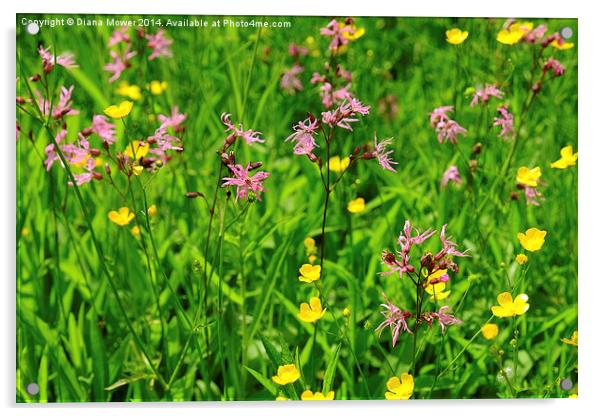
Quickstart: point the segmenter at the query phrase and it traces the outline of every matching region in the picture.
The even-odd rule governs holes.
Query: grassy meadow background
[[[55,68],[48,79],[51,86],[74,85],[73,105],[81,114],[65,117],[70,141],[109,105],[123,100],[115,91],[120,80],[143,87],[153,80],[167,81],[166,92],[135,103],[128,120],[129,139],[150,134],[155,116],[177,106],[185,114],[184,150],[155,173],[144,172],[134,195],[143,238],[109,221],[106,214],[126,204],[105,178],[79,187],[104,258],[99,256],[69,178],[58,162],[47,173],[42,160],[50,138],[47,131],[25,113],[17,111],[21,132],[17,144],[17,402],[205,400],[268,400],[295,395],[270,381],[280,364],[295,362],[303,373],[296,391],[320,391],[325,379],[337,399],[384,399],[387,379],[410,370],[412,337],[403,333],[394,349],[388,330],[377,336],[383,292],[396,304],[413,309],[414,289],[408,279],[382,275],[381,250],[393,248],[407,218],[420,230],[448,224],[447,231],[470,256],[458,259],[459,271],[451,277],[449,305],[463,324],[448,328],[444,336],[437,325],[421,332],[413,398],[567,397],[577,391],[577,348],[560,342],[577,330],[577,167],[561,170],[549,168],[563,146],[577,147],[577,48],[553,52],[566,68],[564,76],[546,81],[522,122],[516,153],[506,176],[494,185],[511,146],[491,125],[497,106],[505,101],[517,116],[530,88],[532,44],[502,45],[495,38],[506,19],[388,18],[356,18],[365,33],[336,58],[353,74],[352,92],[372,110],[349,132],[338,130],[332,152],[343,157],[375,137],[392,137],[397,173],[385,171],[372,160],[354,164],[331,196],[324,239],[320,239],[324,193],[315,164],[292,154],[292,144],[283,142],[296,122],[324,110],[310,76],[328,61],[328,40],[319,33],[330,17],[280,17],[267,19],[293,22],[290,28],[167,28],[174,57],[151,60],[135,58],[119,80],[110,85],[104,66],[109,60],[110,28],[70,27],[43,28],[37,36],[28,35],[17,17],[17,74],[20,79],[41,72],[38,45],[73,53],[79,69]],[[263,162],[262,170],[270,172],[261,201],[235,200],[220,188],[207,253],[205,247],[210,216],[205,200],[185,198],[186,192],[202,192],[211,203],[221,162],[216,153],[226,136],[219,116],[231,112],[233,121],[262,132],[265,144],[237,144],[237,159]],[[326,249],[321,285],[330,310],[315,328],[298,320],[299,305],[316,292],[298,281],[298,268],[308,261],[303,241],[310,236]],[[491,318],[501,331],[490,341],[478,333],[502,291],[529,294],[530,311],[517,318],[518,341],[515,345],[512,319]],[[457,105],[453,118],[469,131],[456,145],[438,143],[428,113],[441,105]],[[516,168],[541,166],[544,200],[536,207],[509,197],[516,188]],[[294,62],[287,52],[290,42],[309,47],[309,55],[301,58],[303,90],[291,96],[280,89],[280,77]],[[548,232],[543,249],[529,254],[529,262],[521,267],[514,258],[522,249],[515,235],[533,226]],[[504,99],[471,108],[467,88],[496,83],[505,94]],[[577,20],[528,19],[556,31],[569,26],[577,43]],[[459,47],[445,42],[445,31],[454,26],[469,31],[469,38]],[[464,183],[439,186],[444,170],[457,164]],[[197,304],[207,296],[209,320],[191,330]],[[128,315],[126,321],[103,270],[107,266]],[[389,95],[399,108],[395,115],[379,110],[379,101]],[[349,214],[346,204],[359,196],[366,200],[365,211]],[[468,165],[475,143],[483,144],[474,170]],[[117,150],[126,147],[122,123],[117,119]],[[113,170],[115,186],[125,188],[124,176]],[[201,283],[206,262],[209,276],[207,294]],[[39,393],[31,396],[25,389],[32,382],[39,384]],[[558,382],[569,377],[575,386],[564,391]],[[23,81],[17,80],[17,96],[28,95]],[[438,251],[437,235],[423,248]],[[156,204],[156,215],[148,219],[145,207]],[[148,360],[170,387],[161,385]],[[514,389],[499,374],[503,367]]]

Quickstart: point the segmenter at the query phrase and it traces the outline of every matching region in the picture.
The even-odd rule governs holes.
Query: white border
[[[598,403],[600,380],[602,376],[601,360],[597,352],[602,344],[599,304],[602,300],[602,287],[599,270],[602,232],[600,210],[601,166],[602,162],[601,136],[602,92],[601,83],[602,17],[592,2],[506,0],[493,3],[483,1],[435,0],[403,3],[392,0],[307,0],[288,4],[284,1],[272,0],[201,1],[181,0],[52,0],[47,2],[20,0],[2,6],[2,45],[3,57],[2,74],[3,94],[0,112],[5,133],[0,150],[2,161],[0,165],[0,191],[2,215],[1,266],[7,273],[0,277],[3,283],[1,304],[4,320],[2,327],[0,393],[8,415],[42,414],[47,415],[97,415],[101,413],[120,415],[138,414],[151,415],[197,415],[205,413],[228,414],[242,411],[247,415],[329,413],[357,414],[369,412],[390,413],[440,412],[446,415],[505,415],[518,412],[531,411],[547,415],[588,414]],[[15,12],[154,14],[306,15],[415,16],[470,16],[575,17],[579,19],[579,234],[579,329],[580,333],[579,400],[518,400],[424,401],[394,404],[383,402],[289,403],[197,403],[49,405],[36,407],[15,405],[15,242],[15,151],[14,142]]]

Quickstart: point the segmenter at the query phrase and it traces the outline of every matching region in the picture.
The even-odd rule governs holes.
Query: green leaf
[[[328,392],[332,390],[333,381],[336,374],[336,369],[339,353],[341,348],[341,344],[339,343],[333,356],[329,363],[325,373],[323,384],[323,394],[327,394]]]
[[[264,376],[256,371],[246,366],[243,367],[261,384],[272,394],[277,397],[278,392],[278,388],[275,386],[273,382],[269,380]]]

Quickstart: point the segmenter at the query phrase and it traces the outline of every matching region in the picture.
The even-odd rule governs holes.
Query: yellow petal
[[[512,295],[508,292],[502,292],[497,296],[497,300],[500,305],[503,306],[510,306],[513,302]]]
[[[501,318],[508,317],[512,316],[513,315],[510,309],[499,306],[492,306],[491,309],[492,313],[496,316]]]

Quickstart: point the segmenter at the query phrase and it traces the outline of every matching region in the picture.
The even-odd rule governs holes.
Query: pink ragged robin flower
[[[245,131],[242,124],[237,127],[231,122],[229,113],[222,113],[221,117],[221,121],[226,127],[226,132],[230,132],[230,136],[226,140],[227,143],[233,142],[236,138],[242,138],[249,144],[256,142],[262,143],[265,141],[259,137],[262,133],[250,129]]]
[[[59,157],[55,147],[54,143],[51,143],[45,147],[46,159],[44,163],[47,171],[49,171],[56,160],[60,161],[60,157]],[[61,141],[65,138],[67,134],[67,130],[63,129],[63,130],[59,131],[55,137],[56,143],[60,146]]]
[[[80,186],[91,181],[96,176],[94,170],[96,166],[96,160],[92,157],[88,157],[85,163],[84,168],[85,171],[83,173],[75,174],[73,175],[76,182],[77,186]],[[68,185],[73,186],[73,182],[69,181]]]
[[[544,73],[550,70],[553,72],[554,76],[558,77],[563,75],[565,71],[565,67],[558,61],[552,58],[549,58],[547,62],[544,64],[543,69]]]
[[[467,251],[461,252],[457,250],[457,243],[451,241],[451,237],[446,237],[446,232],[447,224],[443,224],[440,234],[440,239],[442,246],[441,250],[435,255],[435,260],[438,261],[442,259],[447,255],[459,257],[463,257],[467,256]]]
[[[147,46],[152,49],[151,54],[148,59],[149,61],[155,59],[159,57],[171,57],[172,53],[170,47],[173,41],[165,36],[165,29],[160,29],[154,34],[146,34],[146,38],[148,42]]]
[[[397,172],[392,165],[398,164],[390,156],[395,150],[387,150],[388,145],[392,144],[392,138],[385,139],[379,142],[375,133],[374,140],[374,150],[373,155],[377,160],[379,164],[383,169],[388,170],[392,172]]]
[[[306,120],[299,122],[293,127],[294,133],[287,137],[284,142],[291,141],[295,143],[293,153],[297,155],[312,155],[315,147],[317,147],[314,137],[319,126],[319,120],[312,118],[307,118]]]
[[[430,123],[432,127],[436,127],[440,122],[444,122],[450,119],[448,113],[455,111],[453,106],[441,106],[434,109],[430,114]]]
[[[300,56],[306,56],[310,53],[307,47],[301,45],[297,45],[295,42],[289,44],[288,50],[291,57],[296,58]]]
[[[457,135],[461,134],[465,135],[467,131],[455,121],[449,118],[448,113],[453,111],[454,107],[452,106],[442,106],[434,109],[430,114],[430,123],[435,129],[438,134],[437,139],[439,143],[449,141],[454,144],[457,143]]]
[[[381,275],[387,276],[398,272],[400,280],[402,278],[404,273],[411,273],[415,271],[415,269],[409,262],[409,256],[407,253],[397,252],[397,254],[401,256],[401,260],[398,259],[395,253],[393,253],[387,250],[384,250],[381,255],[381,259],[382,263],[388,267],[387,271],[378,273]]]
[[[262,181],[266,179],[270,174],[264,171],[259,171],[252,176],[249,175],[249,171],[252,166],[250,162],[244,169],[241,164],[228,166],[228,167],[235,177],[226,177],[222,179],[224,181],[221,187],[232,186],[237,186],[236,199],[248,199],[249,191],[253,192],[258,200],[261,200],[260,192],[265,192]]]
[[[181,140],[177,137],[169,135],[165,127],[160,127],[155,131],[154,135],[148,137],[147,142],[151,144],[155,144],[157,146],[150,149],[151,152],[159,156],[164,162],[166,161],[165,152],[171,150],[177,151],[179,152],[183,151]]]
[[[110,144],[114,143],[116,139],[115,132],[115,125],[109,123],[107,117],[103,115],[94,115],[92,120],[92,124],[91,128],[92,132],[96,133],[102,140],[105,144]]]
[[[130,51],[130,45],[128,45],[122,54],[119,53],[113,50],[110,51],[110,55],[113,61],[106,64],[103,68],[105,71],[113,73],[109,79],[110,84],[111,83],[117,80],[125,70],[129,67],[129,63],[130,59],[136,55],[136,51]]]
[[[440,325],[443,333],[447,327],[456,324],[460,324],[463,322],[452,315],[447,313],[449,306],[446,305],[441,307],[438,312],[431,312],[430,315],[438,320]]]
[[[57,102],[52,110],[52,115],[55,119],[59,119],[67,115],[75,115],[79,114],[79,110],[75,110],[71,108],[72,104],[71,97],[74,87],[73,85],[68,88],[63,87],[62,85],[58,104]]]
[[[380,305],[385,309],[381,312],[386,319],[375,329],[379,336],[384,328],[388,326],[390,328],[392,336],[392,344],[394,348],[401,332],[405,332],[412,333],[407,324],[407,319],[413,315],[408,311],[404,311],[391,303],[384,293],[383,293],[386,303]]]
[[[467,130],[461,126],[454,120],[448,120],[437,124],[436,129],[437,134],[437,139],[439,143],[443,143],[448,141],[453,144],[457,144],[457,137],[459,134],[466,135]]]
[[[544,196],[543,195],[537,188],[528,186],[525,186],[524,189],[525,196],[527,204],[530,205],[538,206],[540,205],[540,201],[545,200]]]
[[[460,184],[462,183],[462,179],[461,178],[460,173],[456,165],[452,165],[445,171],[442,178],[440,183],[441,187],[445,187],[450,181],[456,183],[456,184]]]
[[[498,136],[506,139],[513,138],[515,134],[514,125],[514,117],[508,110],[507,105],[503,105],[498,108],[499,117],[495,117],[493,124],[495,126],[500,126],[501,130]]]
[[[336,109],[325,112],[322,112],[322,121],[332,127],[336,126],[352,131],[352,129],[349,123],[357,122],[358,118],[352,118],[358,114],[363,115],[368,114],[370,107],[363,105],[359,100],[352,98],[349,100],[344,100]]]
[[[40,45],[38,49],[38,52],[42,60],[42,64],[44,72],[47,73],[51,72],[56,63],[57,64],[66,68],[74,68],[79,66],[75,62],[73,54],[69,53],[65,53],[61,54],[57,57],[50,52],[51,46],[45,49]]]
[[[547,29],[547,27],[545,24],[541,24],[524,34],[522,38],[524,41],[535,44],[536,43],[540,43],[544,40]]]
[[[341,46],[346,45],[349,41],[344,34],[346,33],[350,35],[353,34],[353,28],[348,25],[339,23],[336,19],[332,19],[328,24],[328,25],[320,30],[320,35],[331,37],[331,41],[329,45],[329,49],[334,51],[338,50]]]
[[[180,125],[187,119],[187,115],[179,112],[178,106],[173,106],[171,110],[171,114],[167,116],[162,114],[158,114],[158,119],[161,124],[160,127],[165,129],[169,127],[173,128],[175,132],[182,132],[184,127]]]
[[[487,104],[492,96],[499,99],[503,99],[503,92],[493,85],[488,84],[482,88],[478,88],[474,94],[470,106],[473,107],[480,102],[483,104]]]
[[[284,72],[281,78],[280,83],[280,88],[284,91],[289,94],[294,94],[298,91],[303,91],[303,86],[299,76],[305,69],[299,64],[295,63],[291,68]]]
[[[108,47],[111,47],[122,42],[128,44],[132,41],[128,33],[128,27],[124,26],[114,30],[108,42]]]

